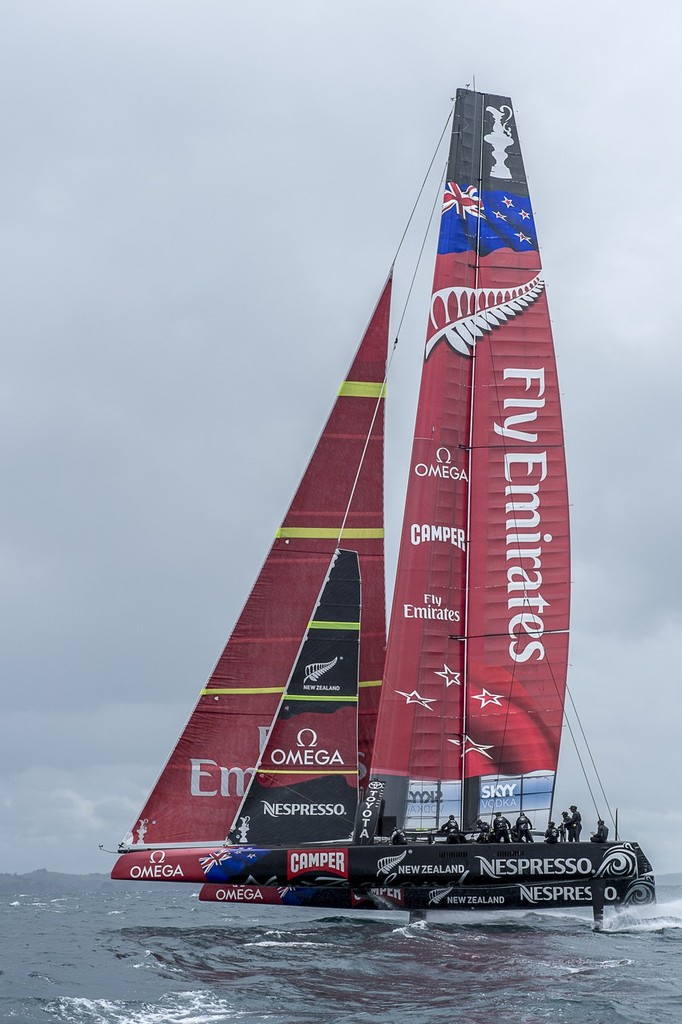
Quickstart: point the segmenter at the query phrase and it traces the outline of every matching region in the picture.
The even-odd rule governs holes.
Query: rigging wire
[[[437,192],[424,234],[407,295],[404,302],[395,337],[388,359],[380,395],[377,400],[369,429],[367,433],[339,533],[337,547],[341,542],[343,533],[350,511],[356,489],[378,413],[385,396],[390,370],[397,347],[400,332],[410,299],[415,281],[421,262],[438,201],[439,196]],[[439,151],[444,137],[454,112],[454,103],[449,112],[412,209],[407,221],[391,264],[389,280],[392,276],[395,263],[400,252]]]
[[[427,170],[403,232],[391,264],[391,269],[394,266],[403,244],[427,182],[449,124],[454,115],[454,102],[453,102],[444,125]]]
[[[610,806],[600,775],[593,757],[591,748],[586,736],[581,720],[570,689],[567,683],[566,688],[567,697],[569,697],[574,714],[582,736],[585,747],[590,759],[594,773],[600,789],[612,824],[615,828],[616,824],[613,812]],[[598,818],[601,817],[595,802],[595,809]]]

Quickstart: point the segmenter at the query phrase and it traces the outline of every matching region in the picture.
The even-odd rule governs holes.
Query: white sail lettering
[[[214,796],[218,794],[218,789],[206,790],[201,790],[201,777],[211,778],[211,773],[202,769],[201,765],[209,765],[217,768],[217,762],[209,759],[196,759],[192,758],[191,763],[190,786],[190,792],[192,796]]]
[[[531,528],[538,526],[540,522],[540,516],[538,509],[540,503],[539,494],[539,484],[533,485],[512,485],[505,488],[505,496],[515,498],[521,495],[529,496],[527,501],[520,501],[516,500],[506,503],[506,514],[515,513],[514,518],[506,520],[506,529]],[[529,515],[525,518],[521,519],[516,516],[516,512],[525,512]]]
[[[234,795],[240,797],[244,795],[247,783],[246,776],[252,777],[255,772],[255,767],[243,769],[237,766],[229,768],[220,766],[212,759],[191,758],[190,762],[191,766],[190,775],[190,792],[191,796],[206,797],[217,796],[219,791],[216,785],[219,777],[220,783],[220,796],[227,797]],[[211,780],[213,788],[202,788],[202,778]],[[230,792],[230,779],[234,779],[234,793]],[[216,773],[206,769],[208,768],[217,769]],[[208,787],[207,782],[203,785]]]
[[[508,484],[505,488],[506,503],[505,510],[510,517],[506,519],[506,560],[517,562],[527,559],[531,561],[532,570],[542,569],[542,548],[538,545],[540,541],[551,542],[552,537],[537,530],[541,525],[540,485],[547,475],[547,453],[510,452],[504,455],[504,474]],[[508,631],[510,639],[509,656],[515,663],[524,663],[533,657],[542,660],[546,654],[543,643],[544,625],[541,615],[549,604],[538,591],[542,581],[542,573],[537,570],[532,578],[521,565],[512,565],[507,570],[508,610],[524,609],[510,617]],[[528,389],[532,380],[538,379],[541,395],[544,390],[544,371],[511,371],[507,376],[522,376]],[[522,482],[515,483],[514,476],[522,476]],[[524,637],[530,637],[532,642],[524,643]]]
[[[438,608],[430,606],[426,607],[415,606],[406,602],[403,606],[403,614],[405,619],[420,619],[456,622],[460,622],[460,611],[447,608]]]
[[[466,538],[464,530],[459,528],[424,524],[412,524],[410,528],[410,539],[412,544],[416,546],[422,543],[433,541],[442,541],[453,545],[461,550],[466,550]]]

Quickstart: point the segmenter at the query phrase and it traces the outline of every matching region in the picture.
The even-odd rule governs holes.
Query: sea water
[[[412,925],[404,913],[346,916],[327,911],[200,903],[192,885],[172,888],[107,889],[53,898],[18,893],[0,895],[0,1020],[23,1024],[222,1024],[229,1021],[250,1024],[391,1024],[504,1021],[510,1024],[543,1021],[569,1021],[581,1024],[682,1023],[682,889],[659,889],[659,904],[607,917],[604,932],[594,933],[590,911],[455,913]]]

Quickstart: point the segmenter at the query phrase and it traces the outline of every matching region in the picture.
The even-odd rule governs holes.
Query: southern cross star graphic
[[[433,710],[430,705],[435,702],[435,699],[429,699],[419,695],[415,689],[410,693],[406,693],[402,691],[397,691],[395,692],[405,697],[407,704],[415,703],[419,704],[429,710]]]
[[[480,694],[472,695],[472,699],[481,700],[481,709],[485,707],[488,704],[494,704],[501,707],[501,701],[502,695],[498,695],[490,693],[484,688]]]
[[[444,668],[442,672],[435,672],[435,675],[443,678],[448,689],[452,684],[461,685],[460,673],[451,671],[445,663]]]
[[[476,744],[466,735],[464,736],[465,746],[464,754],[477,752],[492,760],[492,755],[488,754],[487,751],[493,748],[493,745],[488,745]],[[458,739],[448,739],[448,742],[461,746],[461,741]]]

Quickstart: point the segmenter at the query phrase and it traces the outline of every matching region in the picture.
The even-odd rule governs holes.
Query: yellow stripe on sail
[[[318,620],[311,620],[308,624],[308,629],[326,629],[354,631],[360,631],[360,622],[354,622],[330,621]]]
[[[338,528],[326,527],[286,527],[282,526],[276,531],[275,538],[304,539],[339,539],[343,540],[364,539],[380,539],[384,537],[384,528],[346,528],[339,534]]]
[[[200,695],[229,695],[260,694],[283,693],[285,689],[284,685],[275,687],[245,688],[205,688],[200,691]],[[359,681],[359,687],[378,687],[382,685],[382,680],[372,680],[368,681]],[[295,697],[293,699],[325,699],[327,698]],[[332,699],[343,699],[341,698],[329,698]],[[354,698],[342,698],[345,699],[356,699]]]
[[[385,398],[386,394],[386,382],[373,382],[355,381],[345,380],[339,389],[338,395],[348,397],[364,397]]]

